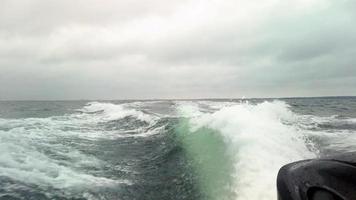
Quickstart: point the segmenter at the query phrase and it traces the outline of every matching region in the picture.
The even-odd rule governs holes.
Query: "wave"
[[[143,113],[142,111],[139,111],[135,109],[130,109],[126,107],[125,108],[125,104],[99,103],[101,102],[91,102],[87,104],[87,105],[80,109],[77,110],[85,114],[96,114],[95,118],[96,120],[109,121],[120,119],[130,116],[142,121],[144,121],[150,123],[154,122],[157,118],[155,116]],[[93,120],[93,116],[89,116],[92,118]]]
[[[276,199],[275,184],[276,175],[281,166],[290,162],[302,159],[315,157],[317,153],[313,151],[313,146],[302,131],[294,124],[297,119],[297,115],[291,111],[286,103],[278,101],[260,103],[255,105],[247,103],[235,103],[235,105],[222,105],[221,108],[213,112],[204,112],[206,104],[190,102],[181,103],[178,107],[178,111],[182,117],[183,124],[178,131],[183,137],[183,144],[185,149],[191,156],[196,165],[195,169],[200,172],[202,188],[210,199],[226,199],[251,200]],[[216,174],[223,176],[223,180],[219,180]],[[231,171],[228,173],[224,173],[220,170]],[[225,147],[217,147],[221,145]]]
[[[14,181],[21,183],[22,187],[35,188],[51,188],[54,190],[59,190],[59,193],[90,195],[90,191],[100,190],[100,188],[115,187],[122,184],[127,185],[133,184],[132,181],[124,178],[120,179],[106,176],[98,172],[104,173],[103,169],[109,165],[107,161],[98,159],[95,155],[86,153],[95,145],[94,141],[115,140],[119,138],[132,137],[146,137],[150,135],[159,133],[164,124],[160,125],[158,118],[134,109],[127,108],[123,105],[119,105],[107,103],[92,102],[86,105],[73,114],[67,114],[60,116],[54,116],[46,118],[28,118],[12,119],[0,118],[0,182],[4,183]],[[125,171],[131,171],[124,166],[120,166]],[[6,186],[0,184],[1,188]],[[131,127],[126,125],[131,123]],[[14,187],[9,187],[9,190]]]
[[[72,146],[67,145],[59,141],[54,141],[52,137],[44,138],[45,133],[41,133],[42,136],[37,135],[40,131],[33,132],[24,128],[16,128],[9,131],[0,131],[0,180],[2,184],[10,181],[15,181],[24,187],[28,187],[28,191],[34,188],[40,188],[59,189],[63,193],[76,193],[79,191],[88,191],[103,187],[111,187],[123,184],[130,184],[129,180],[120,180],[103,177],[88,173],[82,170],[86,168],[100,168],[106,163],[92,156],[82,153]],[[5,189],[1,184],[3,190]]]
[[[21,186],[47,193],[47,199],[56,199],[55,195],[64,196],[70,198],[107,199],[121,195],[120,190],[143,188],[147,191],[159,184],[167,184],[168,179],[159,177],[166,174],[171,177],[173,186],[177,177],[186,185],[184,189],[190,192],[197,191],[193,187],[198,186],[196,197],[201,199],[252,200],[276,199],[275,181],[278,169],[284,164],[298,160],[317,157],[332,152],[343,152],[356,148],[355,119],[336,116],[323,117],[311,115],[303,115],[292,111],[293,107],[282,101],[251,103],[246,101],[236,102],[200,101],[170,101],[168,102],[137,102],[120,104],[97,102],[91,102],[68,114],[43,118],[26,118],[12,119],[0,118],[0,187],[15,195],[20,189],[9,183],[16,182]],[[172,186],[172,191],[177,189]]]

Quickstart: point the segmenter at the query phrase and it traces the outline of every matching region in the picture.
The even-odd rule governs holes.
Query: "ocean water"
[[[96,200],[163,200],[168,199],[191,200],[276,200],[275,180],[278,170],[282,165],[302,159],[315,158],[356,150],[356,97],[334,97],[328,98],[251,99],[178,101],[174,100],[158,101],[99,101],[95,102],[81,101],[0,101],[0,199],[24,199],[43,200],[47,199]]]

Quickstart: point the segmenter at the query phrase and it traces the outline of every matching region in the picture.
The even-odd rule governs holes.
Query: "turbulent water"
[[[239,100],[149,101],[117,101],[87,102],[83,101],[17,102],[0,102],[0,199],[28,199],[39,200],[46,199],[135,200],[182,199],[235,200],[276,200],[275,180],[278,170],[283,164],[302,159],[319,157],[356,150],[356,98],[349,97],[331,98],[261,99]]]

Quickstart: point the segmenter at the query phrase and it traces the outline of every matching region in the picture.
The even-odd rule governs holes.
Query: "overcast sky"
[[[0,0],[0,99],[36,100],[75,99],[204,98],[263,97],[351,95],[356,95],[356,1],[350,0],[153,0]]]

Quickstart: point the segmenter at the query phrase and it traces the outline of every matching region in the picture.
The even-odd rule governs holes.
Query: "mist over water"
[[[319,157],[356,150],[356,98],[323,98],[227,100],[173,101],[123,101],[87,102],[81,101],[53,102],[0,102],[0,199],[195,199],[258,200],[276,199],[275,179],[279,168],[284,164],[302,159]]]

